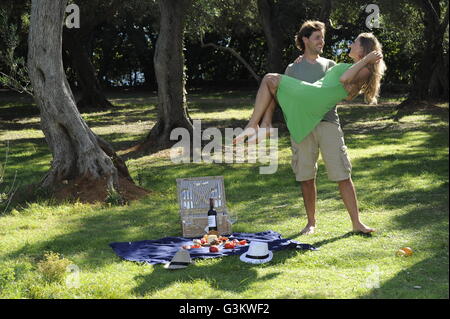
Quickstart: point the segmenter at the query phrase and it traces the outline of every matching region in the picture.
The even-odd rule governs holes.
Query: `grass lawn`
[[[379,230],[371,237],[350,233],[351,224],[335,183],[328,181],[323,161],[319,163],[317,216],[318,228],[315,235],[300,236],[299,232],[307,222],[299,188],[290,166],[291,154],[289,136],[285,130],[280,130],[278,171],[270,175],[259,175],[260,163],[249,164],[203,163],[175,164],[170,161],[168,150],[141,157],[128,157],[127,164],[135,181],[153,192],[147,198],[124,206],[89,205],[80,203],[55,205],[45,199],[18,207],[0,216],[0,298],[294,298],[448,298],[448,215],[448,105],[406,116],[397,123],[391,120],[397,100],[385,99],[377,106],[355,104],[341,106],[339,111],[353,167],[353,179],[358,195],[362,222]],[[211,175],[224,175],[228,209],[238,213],[239,219],[232,230],[240,232],[278,231],[282,236],[320,247],[319,251],[299,251],[291,250],[276,252],[272,262],[257,266],[241,262],[238,256],[198,261],[184,270],[170,271],[159,265],[152,266],[123,260],[114,254],[108,243],[144,240],[181,235],[175,178]],[[0,154],[4,154],[9,144],[9,155],[0,192],[11,183],[14,177],[23,185],[38,182],[49,168],[51,157],[40,128],[37,109],[26,98],[0,97]],[[116,150],[123,150],[144,137],[156,119],[155,95],[124,94],[111,96],[111,101],[117,106],[108,110],[86,110],[82,115],[94,131],[112,143]],[[203,119],[202,127],[243,127],[251,113],[254,92],[221,92],[189,95],[192,119]],[[43,271],[42,262],[45,252],[58,253],[78,268],[79,285],[68,286],[63,280],[51,280],[44,276],[52,270]],[[396,257],[395,252],[406,245],[414,250],[412,257]],[[46,265],[56,268],[60,263],[54,260]]]

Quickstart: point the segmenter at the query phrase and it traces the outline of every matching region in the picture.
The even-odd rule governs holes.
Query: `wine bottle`
[[[210,198],[210,208],[207,214],[208,216],[208,230],[211,231],[216,231],[218,230],[217,219],[217,212],[218,211],[214,210],[214,202],[213,198]]]

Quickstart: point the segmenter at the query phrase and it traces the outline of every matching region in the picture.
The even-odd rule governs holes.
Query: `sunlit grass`
[[[169,150],[128,160],[127,164],[134,179],[153,192],[146,198],[123,207],[66,203],[53,205],[44,200],[17,208],[0,217],[0,276],[13,272],[15,278],[0,288],[0,298],[366,298],[448,298],[448,107],[432,112],[422,111],[396,122],[390,119],[394,111],[394,104],[390,102],[379,106],[345,105],[339,108],[353,169],[353,177],[357,192],[363,222],[379,230],[372,237],[350,234],[351,224],[335,183],[328,181],[323,161],[319,161],[317,214],[318,230],[316,234],[305,237],[298,235],[306,221],[299,185],[295,180],[290,165],[291,155],[289,137],[286,131],[280,130],[278,171],[271,175],[259,175],[259,168],[263,163],[221,164],[192,163],[176,165],[170,161]],[[125,242],[181,235],[176,192],[176,178],[224,175],[228,209],[238,213],[239,218],[232,230],[241,232],[276,231],[284,236],[320,247],[319,251],[277,251],[270,263],[258,266],[242,263],[238,256],[198,261],[187,269],[171,272],[158,265],[153,266],[125,261],[116,256],[108,245],[112,242]],[[10,151],[4,183],[10,183],[14,171],[22,184],[38,182],[50,167],[51,155],[38,126],[39,116],[30,112],[23,116],[15,114],[8,120],[1,122],[0,141],[0,155],[9,141]],[[116,107],[110,110],[82,112],[92,130],[120,148],[138,142],[150,129],[156,118],[156,99],[150,96],[114,96]],[[242,124],[251,114],[254,95],[247,92],[222,92],[189,95],[192,119],[202,119],[202,126]],[[59,252],[80,268],[80,287],[69,288],[64,284],[44,282],[36,266],[46,251]],[[404,245],[413,248],[415,254],[408,258],[395,257],[395,252]],[[380,288],[374,287],[374,277]]]

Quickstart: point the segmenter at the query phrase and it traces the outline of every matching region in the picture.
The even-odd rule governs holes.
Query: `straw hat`
[[[164,265],[164,268],[169,269],[178,269],[185,268],[190,264],[192,263],[190,255],[188,251],[184,249],[181,249],[177,251],[177,252],[174,256],[170,262]]]
[[[263,242],[253,241],[250,244],[248,251],[241,255],[240,258],[241,261],[254,264],[260,264],[268,262],[273,259],[273,255],[272,251],[269,251],[267,242]]]

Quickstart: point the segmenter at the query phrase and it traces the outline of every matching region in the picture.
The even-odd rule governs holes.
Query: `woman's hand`
[[[303,60],[303,56],[301,55],[293,62],[295,63],[299,63]]]
[[[383,58],[383,54],[379,51],[373,51],[366,55],[365,60],[366,60],[368,64],[375,64],[377,63]]]

